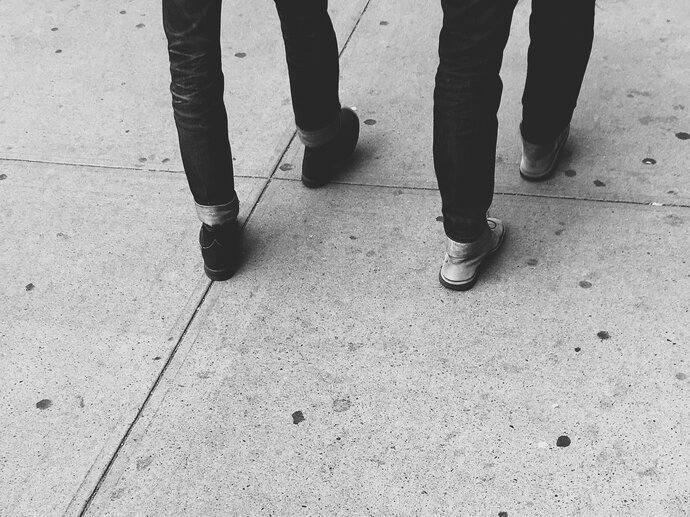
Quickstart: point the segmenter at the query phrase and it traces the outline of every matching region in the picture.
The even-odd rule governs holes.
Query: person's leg
[[[512,14],[517,0],[441,0],[444,16],[439,41],[439,63],[434,94],[434,165],[442,200],[442,210],[446,235],[455,242],[465,243],[477,240],[487,229],[486,213],[491,203],[493,195],[497,128],[497,114],[502,91],[502,83],[499,75],[504,49],[508,39]]]
[[[523,98],[523,117],[521,128],[523,139],[531,144],[540,145],[553,143],[570,123],[577,101],[591,52],[594,32],[595,0],[532,0],[532,11],[530,19],[530,45],[528,55],[528,69]]]
[[[299,137],[306,147],[304,159],[302,180],[306,186],[317,187],[327,183],[334,175],[336,166],[350,156],[356,144],[359,132],[359,122],[353,111],[341,108],[338,92],[339,80],[339,60],[336,36],[327,10],[328,0],[274,0],[280,20],[287,60],[293,108]]]
[[[327,0],[274,0],[280,20],[287,60],[291,93],[296,125],[301,133],[318,138],[320,130],[323,139],[328,140],[337,132],[339,113],[341,107],[338,94],[339,76],[339,66],[337,40],[327,8],[328,4]],[[329,128],[332,134],[327,134]]]
[[[223,101],[224,81],[221,64],[220,35],[221,0],[163,0],[163,24],[167,38],[170,63],[172,103],[183,165],[202,225],[199,238],[206,273],[212,280],[224,280],[232,276],[239,260],[240,248],[240,233],[237,221],[239,203],[234,187],[232,160],[228,138],[227,115]]]
[[[183,164],[190,188],[197,206],[197,213],[202,222],[209,226],[219,226],[236,218],[239,206],[234,187],[231,151],[228,139],[227,116],[223,100],[224,78],[221,67],[220,26],[221,0],[163,0],[163,23],[168,42],[168,49],[170,62],[172,103]]]

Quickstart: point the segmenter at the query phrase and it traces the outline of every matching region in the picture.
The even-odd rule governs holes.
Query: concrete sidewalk
[[[223,46],[230,130],[246,235],[246,261],[231,281],[213,284],[203,276],[196,238],[198,227],[180,161],[169,102],[167,59],[158,6],[134,0],[109,5],[7,1],[0,3],[0,61],[4,65],[0,102],[0,283],[3,309],[0,313],[0,516],[91,515],[335,515],[690,516],[689,338],[690,102],[690,6],[681,0],[600,3],[595,47],[566,152],[553,179],[535,186],[518,178],[520,98],[524,75],[529,4],[518,5],[504,64],[495,199],[492,212],[508,224],[508,240],[472,291],[455,294],[437,284],[444,242],[431,154],[431,109],[440,8],[435,0],[333,0],[330,7],[341,47],[342,101],[357,108],[363,124],[356,161],[336,183],[315,191],[302,188],[279,25],[272,3],[225,1]]]

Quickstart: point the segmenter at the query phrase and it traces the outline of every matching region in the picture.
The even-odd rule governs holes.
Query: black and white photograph
[[[0,0],[0,517],[690,517],[690,1],[680,0]]]

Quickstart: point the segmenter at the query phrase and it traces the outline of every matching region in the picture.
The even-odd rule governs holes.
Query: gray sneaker
[[[476,282],[481,265],[484,260],[499,249],[505,238],[506,230],[501,220],[494,218],[487,218],[488,229],[475,241],[470,243],[459,243],[448,238],[445,258],[439,274],[439,281],[444,287],[455,290],[462,291],[472,288]]]
[[[522,144],[523,150],[519,170],[522,178],[529,181],[539,181],[547,179],[552,173],[558,160],[560,153],[564,146],[568,138],[570,126],[568,125],[561,133],[554,143],[545,145],[538,145],[532,144],[522,139]]]

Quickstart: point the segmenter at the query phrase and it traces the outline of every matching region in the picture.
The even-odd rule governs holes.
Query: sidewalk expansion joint
[[[562,195],[495,191],[494,196],[511,196],[537,198],[556,199],[617,204],[626,204],[644,206],[683,208],[690,208],[690,204],[678,203],[666,203],[645,201],[593,198]],[[418,191],[438,192],[438,187],[411,186],[407,186],[391,184],[381,184],[341,181],[332,181],[330,185],[341,185],[372,188]],[[296,182],[301,180],[294,178],[273,178],[280,181],[287,181]]]
[[[165,375],[177,352],[187,334],[199,311],[210,291],[213,282],[209,281],[194,311],[160,371],[138,411],[119,443],[116,449],[94,487],[79,513],[79,517],[83,517],[86,513],[105,480],[136,425],[140,419],[150,400]]]

